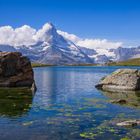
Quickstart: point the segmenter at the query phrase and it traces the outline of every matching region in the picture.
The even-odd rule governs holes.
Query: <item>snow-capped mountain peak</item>
[[[16,47],[18,51],[22,52],[25,55],[29,56],[29,58],[33,61],[50,64],[70,64],[89,63],[93,63],[93,60],[90,59],[87,54],[86,54],[76,45],[71,41],[66,39],[61,35],[57,32],[57,30],[53,24],[51,23],[46,23],[41,29],[37,31],[33,38],[36,40],[34,44],[33,45],[25,46],[24,45]]]
[[[42,27],[42,28],[38,30],[34,37],[36,39],[34,40],[41,41],[51,43],[54,37],[55,38],[57,35],[56,30],[53,24],[49,23],[48,23],[46,24]]]
[[[131,58],[139,57],[140,55],[140,51],[139,47],[133,48],[124,48],[119,46],[122,46],[122,42],[115,42],[109,41],[105,39],[83,39],[73,34],[69,34],[69,33],[58,30],[56,28],[52,23],[45,23],[47,24],[43,25],[41,29],[37,30],[27,25],[25,25],[21,27],[15,29],[10,26],[8,26],[0,27],[0,51],[18,51],[29,57],[31,61],[44,63],[49,64],[75,64],[96,63],[104,63],[110,61],[116,61],[125,60]]]

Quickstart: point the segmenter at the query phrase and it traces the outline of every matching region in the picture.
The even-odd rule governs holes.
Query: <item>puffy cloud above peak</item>
[[[43,29],[46,30],[50,30],[55,29],[55,26],[51,23],[47,23],[43,25]]]
[[[105,39],[81,39],[83,40],[79,40],[77,43],[77,45],[82,46],[93,49],[99,49],[97,48],[102,49],[113,49],[114,47],[114,49],[119,47],[123,45],[123,43],[121,42],[115,42],[109,41]]]
[[[38,42],[39,41],[49,42],[50,39],[54,37],[55,38],[57,30],[56,30],[54,25],[51,23],[46,23],[46,24],[42,26],[42,28],[37,31],[37,30],[27,25],[21,26],[23,27],[15,28],[14,30],[14,28],[10,26],[6,26],[0,27],[0,44],[4,44],[13,46],[17,47],[18,46],[25,45],[27,46],[32,45]]]
[[[15,39],[14,29],[10,26],[2,26],[4,27],[0,27],[0,44],[9,44],[7,45],[11,44],[11,39],[12,41],[14,37]]]
[[[30,27],[31,26],[24,25],[24,26],[14,29],[10,26],[6,26],[0,27],[0,44],[12,45],[13,46],[28,45],[33,44],[35,42],[33,38],[34,34],[35,36],[36,30]]]
[[[79,46],[88,48],[93,49],[106,49],[117,48],[123,45],[123,43],[121,42],[113,42],[106,39],[84,39],[80,38],[77,36],[73,34],[69,34],[69,33],[58,30],[58,33],[65,37],[66,39],[70,40],[75,43],[75,44]]]
[[[14,39],[15,43],[14,41],[15,46],[26,45],[31,45],[35,43],[34,36],[36,34],[36,30],[30,27],[30,26],[25,25],[19,28],[16,28],[15,30],[15,34],[16,38]]]
[[[3,31],[13,31],[13,28],[10,26],[2,26],[1,28],[0,26],[0,30]]]
[[[38,30],[35,36],[34,37],[35,40],[38,41],[47,41],[51,40],[53,34],[54,37],[56,34],[56,30],[55,26],[51,23],[47,23],[45,24],[44,24],[42,28]]]
[[[60,37],[62,36],[66,39],[71,41],[80,46],[89,48],[94,49],[103,48],[105,49],[116,48],[120,46],[122,46],[122,42],[115,42],[104,39],[83,39],[73,34],[69,34],[69,33],[58,30],[56,30],[55,26],[51,23],[46,23],[46,24],[42,26],[42,28],[37,31],[37,30],[27,25],[21,26],[23,27],[15,28],[15,29],[10,26],[6,26],[0,27],[0,44],[4,44],[13,46],[17,47],[16,46],[26,45],[27,46],[32,45],[38,42],[39,41],[43,41],[48,43],[52,41],[53,40],[62,40],[62,38]],[[62,35],[60,36],[58,34]]]
[[[58,33],[64,37],[64,38],[73,42],[76,43],[80,40],[82,40],[80,38],[73,34],[69,34],[69,33],[58,30],[57,31]]]

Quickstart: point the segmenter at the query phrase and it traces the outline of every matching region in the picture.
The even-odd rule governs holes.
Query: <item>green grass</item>
[[[35,63],[30,64],[33,66],[31,67],[47,67],[52,66],[56,66],[58,65],[47,64]],[[66,66],[96,66],[98,64],[65,64],[67,65],[63,65]]]
[[[97,64],[67,64],[64,66],[97,66]]]
[[[109,66],[140,66],[140,58],[136,58],[134,59],[130,59],[125,61],[117,62],[113,62],[106,64]]]
[[[50,64],[46,64],[36,63],[32,63],[32,65],[31,63],[32,67],[43,67],[54,66]]]
[[[113,66],[140,66],[140,58],[136,58],[134,59],[130,59],[125,61],[117,62],[111,62],[104,65]],[[51,64],[46,64],[36,63],[32,63],[32,67],[44,67],[55,66]],[[70,64],[68,65],[64,65],[67,66],[97,66],[100,64]]]

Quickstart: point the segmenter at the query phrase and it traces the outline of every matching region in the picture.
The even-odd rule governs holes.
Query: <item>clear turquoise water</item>
[[[94,86],[98,83],[101,78],[119,68],[124,68],[122,67],[44,67],[42,68],[36,68],[34,69],[36,85],[38,90],[33,97],[24,97],[27,95],[21,93],[18,95],[22,97],[16,98],[11,93],[11,96],[3,95],[0,100],[0,140],[82,140],[86,139],[109,140],[119,140],[123,138],[128,138],[136,140],[140,139],[140,127],[124,128],[116,126],[115,124],[118,120],[135,119],[140,119],[140,110],[138,105],[125,105],[113,104],[109,102],[111,96],[107,96],[102,92],[97,90]],[[135,93],[133,97],[139,105],[140,99],[140,95],[135,95]]]

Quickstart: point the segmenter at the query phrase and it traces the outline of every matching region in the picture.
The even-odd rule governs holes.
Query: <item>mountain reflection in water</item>
[[[0,140],[8,140],[6,139],[15,140],[76,140],[91,139],[102,140],[107,139],[119,140],[127,137],[131,139],[139,140],[140,129],[137,127],[131,129],[129,128],[122,128],[111,124],[119,120],[132,119],[139,119],[140,110],[138,109],[123,105],[116,104],[112,104],[109,99],[116,95],[115,99],[118,98],[132,99],[136,103],[138,103],[139,97],[135,94],[127,95],[129,94],[122,94],[124,95],[114,93],[104,94],[100,91],[95,88],[95,86],[99,81],[103,77],[111,73],[121,67],[84,67],[80,66],[76,67],[65,67],[67,66],[62,67],[58,66],[59,67],[50,67],[34,68],[35,80],[37,87],[37,91],[34,96],[33,96],[27,92],[18,92],[18,93],[9,91],[8,92],[3,92],[0,96]]]

